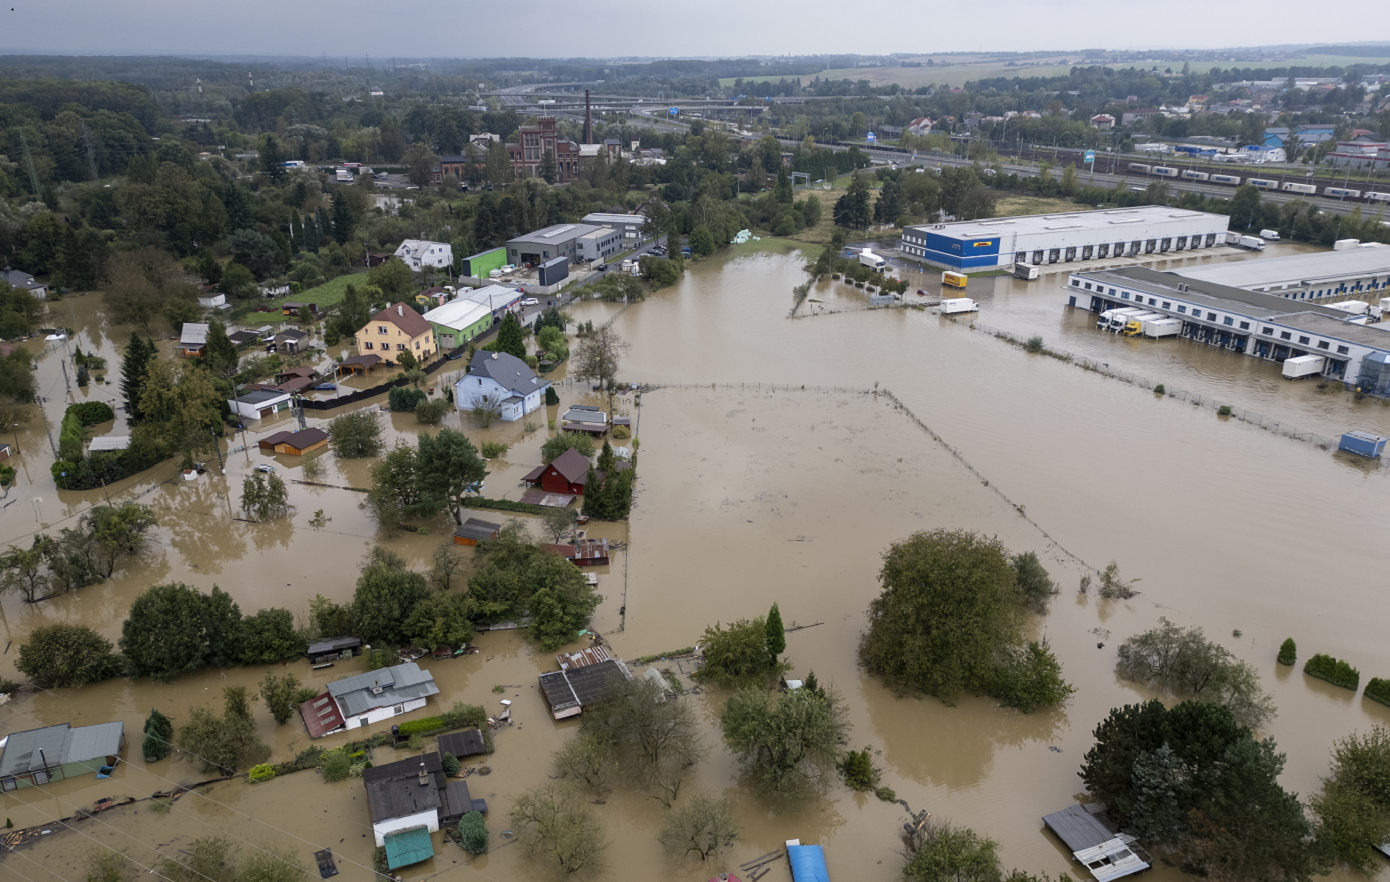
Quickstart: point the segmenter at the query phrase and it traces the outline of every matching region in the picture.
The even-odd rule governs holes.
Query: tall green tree
[[[148,763],[156,762],[170,755],[174,745],[174,727],[168,717],[156,709],[152,709],[145,723],[143,731],[144,736],[141,749],[144,760]]]
[[[366,292],[349,282],[346,288],[344,299],[337,311],[337,323],[339,331],[345,336],[355,336],[371,319],[371,304]]]
[[[1311,799],[1311,806],[1317,821],[1318,839],[1335,859],[1368,876],[1374,875],[1381,861],[1372,847],[1390,840],[1390,729],[1376,724],[1368,734],[1354,733],[1334,743],[1330,774],[1323,782],[1320,792]]]
[[[75,687],[111,678],[121,673],[122,665],[110,642],[88,626],[58,623],[37,627],[20,648],[16,668],[42,689]]]
[[[775,664],[786,648],[785,630],[778,605],[775,601],[769,611],[766,621],[766,632],[767,650]]]
[[[332,235],[334,239],[340,246],[346,244],[351,236],[354,220],[351,207],[342,192],[339,190],[334,192],[332,200]]]
[[[151,587],[136,598],[123,625],[119,646],[127,662],[128,675],[137,678],[148,675],[160,682],[167,682],[184,673],[189,673],[209,665],[228,665],[240,660],[241,611],[229,595],[215,586],[207,595],[179,582]]]
[[[145,385],[149,364],[157,358],[157,352],[152,339],[142,339],[138,333],[132,332],[130,342],[126,347],[121,366],[122,378],[121,385],[122,395],[130,422],[135,423],[142,421],[145,415],[140,403]]]
[[[775,201],[780,204],[789,205],[794,201],[794,191],[785,164],[779,163],[777,178],[773,193]]]
[[[836,201],[832,213],[835,225],[853,229],[864,229],[868,227],[872,218],[869,186],[863,175],[852,175],[847,192]]]
[[[485,462],[470,440],[460,432],[445,427],[434,437],[425,432],[419,436],[416,463],[416,477],[419,501],[417,509],[421,514],[432,514],[447,510],[457,523],[461,523],[461,497],[466,487],[484,480],[488,473]]]
[[[204,361],[214,376],[231,377],[237,373],[240,357],[237,348],[230,340],[226,332],[225,326],[217,317],[210,320]]]
[[[822,777],[833,774],[842,752],[842,744],[850,728],[848,714],[836,692],[825,690],[801,689],[785,693],[771,693],[761,689],[743,689],[731,696],[722,714],[721,724],[726,744],[749,768],[760,790],[768,793],[794,797],[805,793]]]
[[[523,331],[519,321],[514,314],[508,313],[503,319],[499,326],[497,340],[497,351],[506,353],[524,360],[527,354]]]
[[[430,592],[424,576],[409,569],[405,562],[399,555],[378,546],[373,548],[358,578],[353,604],[359,637],[369,644],[403,645],[410,639],[405,625],[416,606],[428,596]]]

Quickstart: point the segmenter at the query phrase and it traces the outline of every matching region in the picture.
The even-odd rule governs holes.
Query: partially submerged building
[[[1115,831],[1102,821],[1105,809],[1101,804],[1092,803],[1085,806],[1073,805],[1043,817],[1044,823],[1066,846],[1097,882],[1106,882],[1148,869],[1150,865],[1135,852],[1135,838]]]
[[[540,689],[555,720],[559,720],[579,715],[586,709],[608,701],[631,679],[631,674],[621,660],[611,658],[597,663],[541,674],[539,678]]]
[[[589,460],[574,448],[570,448],[550,463],[536,468],[521,478],[523,482],[553,494],[583,495],[590,465]]]
[[[468,518],[454,530],[453,539],[455,544],[467,546],[476,546],[478,542],[496,538],[500,531],[501,525],[496,523],[474,518]]]
[[[461,779],[449,780],[443,771],[442,758],[438,752],[368,768],[362,773],[376,845],[386,848],[389,868],[393,869],[426,860],[434,854],[428,834],[456,823],[470,811],[487,812],[486,801],[472,799],[466,781]]]
[[[1308,355],[1324,357],[1321,375],[1361,387],[1365,391],[1383,395],[1390,392],[1390,332],[1375,324],[1364,324],[1367,318],[1315,303],[1296,303],[1275,293],[1246,290],[1143,267],[1130,267],[1116,270],[1072,273],[1067,283],[1067,304],[1098,312],[1121,307],[1140,307],[1179,321],[1183,337],[1278,363]]]
[[[306,655],[312,664],[316,665],[329,663],[342,659],[350,658],[360,653],[362,642],[360,638],[348,636],[340,636],[308,644]]]
[[[472,728],[437,736],[436,740],[441,754],[448,753],[459,759],[487,753],[486,741],[480,729]]]
[[[0,790],[10,791],[94,773],[100,774],[104,768],[115,767],[124,745],[124,723],[118,721],[89,726],[74,728],[69,723],[12,733],[0,740]]]
[[[258,448],[272,452],[293,455],[304,455],[315,450],[326,448],[330,438],[324,430],[316,428],[309,428],[295,432],[283,431],[258,440]]]
[[[1346,298],[1365,299],[1375,303],[1380,297],[1390,295],[1390,246],[1345,240],[1352,245],[1342,250],[1308,253],[1181,268],[1173,272],[1187,279],[1272,294],[1285,299],[1304,301],[1333,301]]]
[[[487,403],[498,407],[502,421],[515,421],[543,407],[545,390],[552,384],[539,378],[524,361],[507,353],[497,352],[478,352],[470,362],[468,372],[455,383],[455,401],[460,409],[471,409]]]
[[[326,691],[301,705],[299,710],[311,737],[318,738],[335,732],[368,726],[425,707],[429,697],[440,693],[432,676],[412,661],[395,666],[362,673],[329,684]]]

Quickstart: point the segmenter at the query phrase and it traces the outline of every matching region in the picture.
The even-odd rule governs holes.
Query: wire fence
[[[1031,341],[1016,334],[977,321],[969,323],[970,328],[1024,349],[1028,349],[1073,364],[1082,369],[1101,374],[1197,407],[1214,411],[1220,417],[1238,420],[1276,434],[1326,450],[1334,450],[1338,447],[1340,438],[1326,436],[1288,422],[1261,414],[1217,397],[1170,387],[1143,375],[1113,367],[1109,363],[1040,344],[1038,337]],[[1380,468],[1390,467],[1390,462],[1381,459],[1374,462]]]

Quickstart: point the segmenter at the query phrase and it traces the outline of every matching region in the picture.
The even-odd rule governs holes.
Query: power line
[[[54,871],[38,863],[17,850],[13,850],[8,853],[19,857],[34,864],[46,872],[56,877],[64,882],[68,882],[65,877],[58,874]]]

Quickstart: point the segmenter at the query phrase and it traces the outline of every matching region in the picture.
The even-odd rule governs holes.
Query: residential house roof
[[[243,392],[234,399],[243,404],[257,405],[286,400],[290,393],[286,391],[275,389],[258,389],[247,392]]]
[[[437,694],[439,690],[431,674],[422,670],[412,661],[395,666],[366,672],[328,684],[328,690],[347,716],[353,716],[384,706],[397,704]]]
[[[540,380],[525,362],[507,353],[497,352],[479,352],[470,362],[467,378],[490,378],[513,394],[524,397],[549,385],[547,381]]]
[[[320,428],[309,428],[297,432],[283,431],[259,440],[259,444],[263,446],[268,445],[272,446],[284,443],[301,450],[328,439],[327,433]]]
[[[228,336],[230,341],[236,345],[257,340],[261,335],[255,331],[247,330],[241,330],[230,333]]]
[[[277,341],[297,342],[311,336],[308,332],[302,330],[290,328],[282,331],[277,334]]]
[[[43,283],[37,282],[32,274],[19,270],[7,269],[0,271],[0,282],[5,282],[16,288],[27,290],[32,290],[46,287]]]
[[[316,369],[309,367],[293,367],[281,371],[276,375],[278,379],[285,380],[299,378],[311,378],[317,375]]]
[[[339,367],[354,365],[370,368],[384,361],[380,356],[373,354],[368,355],[359,355],[344,359],[339,363]]]
[[[466,781],[448,779],[443,772],[441,753],[432,753],[373,767],[364,771],[362,777],[367,790],[370,816],[373,824],[434,810],[438,812],[440,825],[450,825],[470,811],[487,812],[484,800],[472,800]],[[422,769],[425,776],[425,784],[420,783]]]
[[[306,655],[317,655],[330,652],[338,652],[345,649],[361,647],[362,643],[360,638],[348,636],[341,636],[316,642],[307,645]]]
[[[590,423],[606,425],[607,421],[607,414],[595,408],[576,406],[572,406],[562,417],[563,421],[582,423]]]
[[[428,240],[405,239],[393,254],[399,257],[422,257],[432,248],[450,248],[449,244]]]
[[[585,482],[590,464],[588,459],[581,454],[574,448],[570,448],[550,463],[570,483],[581,484]]]
[[[397,302],[376,313],[371,319],[369,324],[374,323],[387,322],[395,325],[402,331],[412,338],[417,337],[430,331],[431,327],[430,323],[412,307],[401,302]]]
[[[311,738],[319,738],[344,726],[345,720],[337,704],[329,692],[324,692],[300,705],[300,713]]]
[[[484,540],[492,538],[501,529],[502,525],[474,518],[469,518],[456,528],[453,535],[457,537],[468,538],[476,540]]]
[[[205,323],[197,323],[185,322],[182,327],[180,342],[181,347],[193,345],[202,346],[206,345],[209,332],[209,325]]]
[[[0,777],[24,775],[44,768],[85,761],[118,754],[122,743],[124,724],[118,721],[73,729],[69,723],[12,733],[0,740]]]

